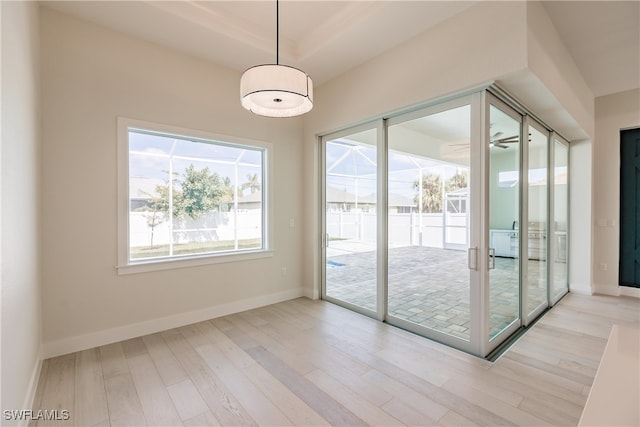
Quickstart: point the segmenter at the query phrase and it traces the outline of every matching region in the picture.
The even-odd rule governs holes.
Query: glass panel
[[[467,105],[390,126],[388,132],[388,313],[394,317],[468,341],[470,337],[470,276],[467,264],[467,251],[469,239],[469,191],[468,184],[470,161],[471,106]]]
[[[531,313],[542,305],[547,305],[547,228],[547,197],[548,187],[547,183],[548,143],[548,134],[541,132],[533,126],[529,126],[528,159],[528,227],[527,262],[528,291],[527,296],[527,315]]]
[[[137,130],[129,130],[129,259],[132,261],[263,248],[263,149],[232,145]]]
[[[377,131],[373,129],[325,142],[325,213],[325,224],[327,236],[325,275],[325,289],[326,295],[372,311],[376,311],[377,267],[376,256],[377,228]]]
[[[518,224],[520,200],[519,191],[520,161],[520,122],[493,105],[490,105],[489,117],[490,121],[489,178],[489,208],[490,246],[495,252],[495,256],[490,259],[491,267],[496,266],[489,271],[489,339],[494,338],[515,321],[519,320],[520,304],[519,279],[519,229]]]
[[[552,299],[555,300],[568,291],[568,267],[567,263],[568,253],[568,173],[569,147],[555,139],[553,144],[554,154],[554,166],[553,179],[554,191],[552,232],[550,233],[552,246],[553,274],[553,278],[551,284],[551,291]]]

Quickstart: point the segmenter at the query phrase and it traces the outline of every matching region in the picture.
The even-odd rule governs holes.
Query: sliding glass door
[[[552,220],[549,227],[549,239],[550,249],[549,263],[550,301],[553,305],[568,292],[568,255],[569,184],[568,180],[569,162],[569,143],[554,133],[552,137],[550,162],[552,169],[550,185],[551,215]]]
[[[548,240],[548,197],[549,193],[548,176],[549,132],[531,118],[527,118],[525,125],[528,129],[526,160],[528,171],[526,178],[527,209],[526,228],[522,228],[524,234],[526,229],[526,245],[522,244],[526,255],[523,259],[526,263],[523,280],[525,299],[525,325],[530,323],[549,306],[548,289],[548,265],[547,260]]]
[[[322,297],[364,314],[483,357],[490,354],[518,330],[526,326],[567,292],[568,144],[527,115],[525,110],[488,91],[482,91],[327,135],[321,137],[322,203]]]
[[[488,184],[489,262],[488,273],[489,301],[488,326],[489,348],[493,348],[521,326],[520,304],[521,300],[520,283],[520,270],[521,238],[520,230],[521,190],[521,128],[522,118],[518,113],[496,98],[489,96],[488,117],[489,123],[488,130]]]
[[[477,228],[479,222],[472,220],[473,194],[470,179],[472,171],[478,165],[472,163],[472,135],[471,98],[464,98],[459,100],[388,119],[387,179],[388,269],[387,273],[388,299],[387,321],[460,348],[471,350],[472,305],[471,301],[472,271],[469,267],[469,249],[475,236],[471,228]]]
[[[377,157],[378,131],[374,124],[331,135],[325,138],[323,149],[324,184],[323,193],[324,215],[323,245],[324,249],[324,282],[323,297],[346,304],[352,308],[373,316],[377,313],[378,306],[377,299],[378,276],[377,271],[378,216],[377,195]]]

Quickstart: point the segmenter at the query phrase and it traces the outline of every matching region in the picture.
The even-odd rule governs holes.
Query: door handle
[[[477,247],[472,247],[474,248],[468,248],[468,269],[473,270],[477,270]]]
[[[488,269],[491,270],[495,269],[495,248],[489,248],[488,252],[489,256],[489,265]]]

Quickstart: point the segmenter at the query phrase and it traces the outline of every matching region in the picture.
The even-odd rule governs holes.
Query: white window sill
[[[166,259],[168,258],[143,261],[136,261],[126,265],[116,266],[117,274],[123,275],[159,271],[173,269],[184,268],[215,264],[233,262],[272,257],[274,256],[274,250],[257,250],[238,253],[214,254],[209,254],[198,256],[193,256],[182,258]]]

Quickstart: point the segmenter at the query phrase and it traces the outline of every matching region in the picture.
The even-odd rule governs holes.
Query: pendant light
[[[279,64],[279,1],[276,0],[276,64],[257,65],[246,70],[242,76],[240,86],[241,103],[244,108],[256,114],[271,117],[290,117],[303,114],[311,110],[313,106],[313,87],[311,78],[303,71],[296,68]]]

